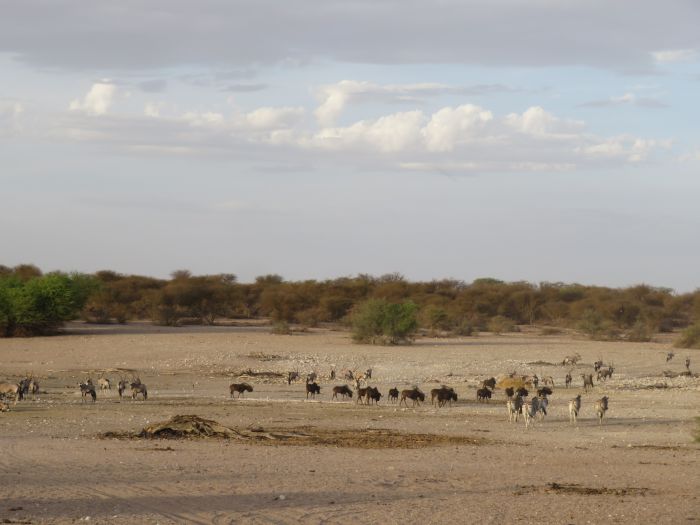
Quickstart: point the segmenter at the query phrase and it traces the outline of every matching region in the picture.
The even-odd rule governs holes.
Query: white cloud
[[[688,48],[690,49],[676,49],[656,51],[651,53],[652,56],[655,62],[660,63],[669,63],[688,62],[696,60],[698,57],[698,53],[696,49]]]
[[[290,128],[299,123],[303,117],[305,112],[304,108],[300,107],[262,107],[250,112],[245,115],[244,119],[247,125],[254,129],[262,130],[269,129],[281,129]]]
[[[620,96],[614,96],[607,99],[590,101],[580,105],[580,107],[600,108],[609,107],[629,105],[650,108],[664,108],[669,106],[654,97],[641,97],[633,92],[627,92]]]
[[[492,113],[474,105],[468,104],[454,108],[445,107],[433,114],[429,122],[422,131],[426,146],[429,151],[444,152],[453,150],[457,144],[473,140],[484,130],[484,124],[491,121],[493,117]]]
[[[106,114],[112,104],[116,91],[116,86],[108,81],[94,83],[89,91],[82,100],[76,99],[71,102],[69,109],[84,111],[91,115],[101,115]]]
[[[160,116],[160,109],[162,105],[161,103],[152,103],[150,102],[145,104],[144,111],[144,115],[150,117],[156,118]]]
[[[188,112],[183,115],[183,119],[193,126],[203,126],[220,125],[224,123],[224,117],[221,113],[211,112],[205,112],[201,113],[195,112]]]
[[[585,124],[580,121],[561,119],[546,111],[541,107],[535,106],[529,108],[521,114],[512,113],[508,115],[505,120],[506,124],[518,132],[535,137],[567,139],[575,138]]]

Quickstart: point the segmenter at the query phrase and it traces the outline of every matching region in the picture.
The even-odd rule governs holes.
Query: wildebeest
[[[118,392],[120,399],[123,397],[123,394],[126,390],[129,385],[128,381],[124,379],[121,379],[118,383]]]
[[[526,388],[522,387],[521,387],[517,389],[515,393],[519,396],[524,398],[529,396],[529,392]]]
[[[579,394],[573,399],[569,400],[569,407],[570,423],[576,423],[578,414],[579,414],[581,406],[581,395]]]
[[[606,369],[599,369],[597,373],[597,379],[599,382],[602,380],[604,381],[611,377],[612,377],[614,369],[612,366],[608,366],[608,368]]]
[[[599,424],[603,425],[601,424],[605,413],[608,409],[608,397],[604,396],[599,400],[595,403],[595,409],[599,419]]]
[[[495,389],[496,383],[497,383],[496,378],[492,377],[488,379],[483,381],[482,382],[481,384],[482,388],[488,388],[492,390]]]
[[[685,361],[685,366],[688,371],[690,371],[690,362],[691,362],[689,357],[687,357]]]
[[[334,380],[336,376],[336,372],[334,368],[331,368],[329,375],[330,380]]]
[[[570,373],[567,373],[565,377],[565,387],[568,388],[569,388],[572,382],[572,377]]]
[[[0,383],[0,396],[12,396],[14,399],[14,403],[16,406],[17,401],[23,399],[22,389],[19,384],[3,382],[4,383]]]
[[[477,395],[477,401],[486,401],[492,398],[492,393],[489,388],[481,387],[483,388],[478,389],[476,393]]]
[[[131,387],[132,397],[135,400],[140,393],[144,401],[148,398],[147,386],[141,382],[140,378],[135,378],[137,379],[130,384]]]
[[[333,387],[332,399],[337,399],[337,395],[341,395],[343,399],[347,397],[353,398],[353,392],[348,385],[344,385],[338,386]]]
[[[300,377],[300,375],[298,371],[289,371],[287,375],[288,385],[291,385],[291,383],[297,381]]]
[[[518,421],[519,414],[522,412],[523,402],[523,397],[516,395],[509,398],[506,405],[507,406],[508,416],[509,422]]]
[[[451,405],[453,401],[457,403],[458,397],[456,392],[451,388],[446,389],[440,389],[437,396],[438,402],[438,407],[442,407],[448,403]]]
[[[306,396],[308,400],[310,394],[313,399],[314,398],[316,394],[320,394],[321,388],[317,383],[313,382],[314,383],[306,383]]]
[[[537,396],[540,397],[545,397],[549,395],[552,395],[553,391],[548,387],[544,387],[537,390]]]
[[[371,404],[372,400],[376,405],[379,402],[382,396],[377,387],[368,387],[367,394],[366,393],[367,400],[367,404]]]
[[[589,386],[591,389],[594,387],[593,380],[593,375],[591,374],[581,374],[581,376],[583,380],[583,386],[585,391],[588,391]]]
[[[314,371],[312,371],[312,372],[306,375],[306,383],[311,383],[316,381],[317,377],[317,373]]]
[[[507,398],[512,398],[515,392],[514,388],[512,387],[507,387],[505,390],[505,394]]]
[[[399,390],[395,387],[389,390],[389,401],[393,403],[398,401],[399,394]]]
[[[239,398],[247,392],[253,392],[253,386],[249,384],[244,382],[245,383],[234,383],[230,385],[230,397],[235,399],[235,393],[237,392]]]
[[[538,396],[539,402],[539,412],[541,416],[542,420],[547,415],[548,399],[546,396]]]
[[[107,378],[99,378],[98,381],[98,386],[101,391],[107,390],[111,390],[111,383],[109,379]]]
[[[366,396],[367,396],[369,387],[358,387],[357,390],[357,396],[356,403],[363,404]]]
[[[401,395],[399,405],[402,403],[407,407],[407,403],[406,399],[411,399],[413,402],[413,406],[420,405],[420,403],[425,401],[425,394],[417,387],[415,386],[411,389],[406,389],[401,391]]]
[[[431,405],[435,405],[435,400],[437,399],[440,392],[441,391],[447,391],[454,392],[454,389],[445,385],[441,385],[441,388],[431,389],[430,393],[431,399]]]
[[[88,395],[92,396],[91,397],[93,402],[97,401],[96,400],[96,393],[94,385],[91,383],[86,382],[84,383],[79,383],[79,387],[81,392],[82,400],[84,403]]]
[[[537,388],[539,383],[539,378],[535,373],[532,378],[532,383],[535,388]]]
[[[601,369],[604,365],[603,361],[599,359],[594,364],[594,371],[597,372]]]

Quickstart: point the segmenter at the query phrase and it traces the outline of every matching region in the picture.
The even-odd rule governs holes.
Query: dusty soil
[[[257,326],[163,329],[142,325],[95,327],[75,324],[61,337],[0,340],[0,381],[15,380],[28,372],[39,378],[42,392],[0,414],[0,522],[9,523],[400,523],[700,523],[700,447],[692,438],[700,411],[700,380],[693,377],[663,377],[663,370],[682,372],[686,355],[700,366],[700,351],[680,351],[671,363],[664,362],[669,340],[652,343],[604,343],[528,333],[453,339],[419,339],[413,346],[392,348],[352,345],[346,333],[321,330],[289,336],[272,335]],[[555,378],[548,416],[530,427],[507,421],[503,391],[497,390],[490,402],[477,404],[475,392],[482,379],[513,371]],[[247,439],[215,438],[179,439],[134,439],[130,434],[179,414],[194,414],[235,430]],[[331,368],[373,369],[373,381],[385,395],[378,406],[359,406],[353,400],[331,401],[331,388],[346,381],[327,379]],[[419,385],[425,393],[443,383],[454,386],[460,399],[453,407],[400,407],[387,402],[388,389]],[[108,377],[114,382],[134,374],[148,385],[148,400],[119,399],[116,390],[98,393],[97,403],[83,402],[76,384],[85,377]],[[613,378],[584,394],[580,374],[592,370],[592,363],[600,358],[615,365]],[[303,381],[288,386],[282,375],[297,368],[302,374],[317,370],[322,394],[307,401]],[[556,363],[577,351],[583,358],[573,371],[574,389],[562,388],[567,369]],[[584,398],[578,424],[569,424],[567,402],[579,392]],[[242,399],[230,399],[228,385],[236,380],[250,382],[255,388]],[[610,409],[601,427],[593,414],[593,402],[604,395],[610,397]],[[256,434],[268,434],[272,439],[255,439]]]

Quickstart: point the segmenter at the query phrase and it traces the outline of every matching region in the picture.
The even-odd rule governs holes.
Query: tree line
[[[290,323],[311,327],[325,323],[364,324],[365,340],[379,338],[391,343],[403,340],[419,328],[434,334],[472,335],[480,331],[504,332],[517,330],[518,325],[546,325],[553,333],[558,328],[575,328],[596,339],[649,340],[653,334],[690,326],[700,318],[700,290],[679,295],[670,289],[642,284],[625,288],[613,288],[567,283],[506,282],[490,278],[478,279],[470,283],[452,279],[410,282],[399,274],[372,276],[363,274],[327,280],[286,281],[279,275],[262,275],[250,283],[240,283],[234,274],[193,275],[187,270],[174,271],[169,279],[123,274],[107,270],[89,274],[43,273],[33,265],[22,265],[12,268],[0,265],[0,333],[6,336],[43,334],[55,331],[66,320],[77,318],[96,323],[122,323],[132,320],[150,320],[159,325],[215,324],[225,319],[269,318],[273,323]],[[409,335],[396,338],[386,334],[388,326]]]

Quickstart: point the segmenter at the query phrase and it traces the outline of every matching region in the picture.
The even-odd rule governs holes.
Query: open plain
[[[663,370],[682,372],[687,355],[700,367],[700,350],[678,351],[674,360],[665,363],[671,339],[648,343],[606,343],[577,339],[569,335],[543,336],[536,330],[514,334],[456,338],[419,338],[412,346],[378,347],[352,344],[346,332],[321,330],[279,337],[259,326],[158,328],[149,325],[99,326],[71,324],[63,336],[0,340],[0,380],[15,380],[29,373],[40,381],[40,392],[0,414],[0,521],[7,523],[509,523],[700,523],[700,445],[692,440],[700,413],[700,380],[696,377],[663,377]],[[526,429],[523,421],[508,423],[503,390],[496,390],[490,402],[476,402],[476,391],[483,379],[511,372],[555,379],[547,417]],[[238,430],[278,436],[274,439],[219,439],[153,440],[103,436],[107,433],[126,434],[179,414],[195,414]],[[331,400],[331,387],[351,382],[327,377],[331,369],[373,370],[372,381],[384,395],[377,407]],[[426,393],[442,384],[453,386],[460,397],[454,406],[399,406],[388,401],[388,389],[418,386]],[[137,375],[148,385],[148,400],[118,399],[115,381]],[[580,373],[591,372],[597,358],[615,366],[612,378],[584,394]],[[77,382],[106,376],[115,384],[109,392],[97,391],[97,402],[83,402]],[[298,370],[303,375],[316,370],[322,393],[307,401],[303,380],[287,385],[286,372]],[[241,399],[230,399],[229,383],[245,380],[255,388]],[[603,424],[599,426],[592,404],[605,394],[611,403]],[[581,392],[582,408],[577,424],[569,423],[568,400]],[[563,357],[578,352],[582,360],[574,367],[561,366]],[[573,388],[564,389],[564,375],[572,369]]]

